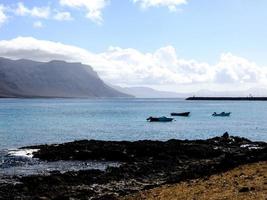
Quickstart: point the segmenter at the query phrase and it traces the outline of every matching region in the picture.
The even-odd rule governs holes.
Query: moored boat
[[[169,122],[173,121],[174,118],[170,118],[163,116],[161,117],[151,117],[147,118],[147,121],[152,122]]]
[[[218,113],[214,112],[212,115],[212,116],[217,117],[229,117],[231,113],[232,112],[226,112],[228,113],[224,112]]]
[[[171,113],[171,116],[179,116],[188,117],[190,114],[190,112],[183,112],[181,113]]]

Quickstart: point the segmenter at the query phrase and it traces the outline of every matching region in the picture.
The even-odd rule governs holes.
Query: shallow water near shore
[[[31,145],[49,143],[59,143],[76,140],[85,139],[110,140],[130,140],[130,141],[147,139],[156,140],[166,140],[174,138],[179,139],[204,139],[220,135],[227,131],[232,135],[236,135],[259,141],[267,141],[267,102],[221,101],[187,101],[180,99],[0,99],[0,149],[8,149]],[[148,116],[168,116],[172,112],[183,112],[185,111],[191,111],[191,116],[187,118],[181,117],[176,117],[174,122],[170,123],[149,123],[145,121]],[[211,117],[212,112],[232,112],[231,117]]]
[[[4,182],[6,178],[13,176],[17,176],[40,175],[40,174],[45,175],[49,175],[51,172],[56,171],[64,172],[95,169],[104,171],[108,167],[117,167],[121,164],[117,162],[93,161],[59,161],[51,162],[41,161],[38,159],[32,157],[32,152],[38,151],[36,149],[19,149],[15,150],[0,150],[0,177]],[[1,184],[1,179],[0,182]]]

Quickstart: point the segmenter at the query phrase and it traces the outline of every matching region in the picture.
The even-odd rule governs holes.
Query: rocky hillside
[[[27,60],[13,60],[2,58],[0,58],[0,97],[86,97],[128,97],[130,96],[114,89],[105,84],[98,76],[96,72],[89,66],[78,63],[69,63],[62,61],[38,62]]]

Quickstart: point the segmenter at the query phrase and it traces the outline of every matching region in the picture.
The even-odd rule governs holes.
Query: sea
[[[121,99],[114,99],[105,98],[101,99],[0,99],[0,169],[4,168],[9,171],[2,171],[2,173],[22,170],[22,174],[29,169],[29,162],[25,168],[15,168],[13,167],[23,166],[24,161],[18,162],[13,156],[20,155],[20,160],[22,157],[16,150],[20,147],[41,144],[46,144],[61,143],[76,140],[88,139],[120,141],[153,140],[158,140],[165,141],[171,139],[205,139],[221,135],[227,131],[230,135],[245,137],[255,141],[267,141],[267,102],[261,101],[187,101],[183,99],[141,99],[137,98]],[[150,116],[170,116],[170,112],[187,112],[191,112],[190,117],[175,117],[175,121],[166,123],[147,122],[146,119]],[[231,117],[213,117],[212,112],[224,112],[231,112]],[[44,168],[49,168],[43,163]],[[58,169],[52,166],[51,169]],[[69,166],[65,162],[64,166]],[[72,167],[72,162],[68,164]],[[41,168],[37,165],[38,170]],[[89,166],[94,164],[89,163]],[[36,167],[33,163],[33,168]]]
[[[263,141],[267,141],[267,102],[249,101],[188,101],[181,99],[0,99],[0,149],[11,148],[48,143],[59,143],[76,140],[85,139],[108,140],[114,140],[118,141],[125,140],[133,141],[146,139],[153,140],[184,139],[204,139],[221,135],[226,131],[232,135],[246,137],[252,140]],[[168,123],[150,123],[145,120],[150,116],[164,116],[169,117],[171,112],[185,112],[190,110],[191,114],[190,117],[175,117],[175,121]],[[223,112],[232,112],[231,117],[212,117],[212,112]]]

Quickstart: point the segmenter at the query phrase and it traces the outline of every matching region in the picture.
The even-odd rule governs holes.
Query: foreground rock
[[[144,191],[134,194],[123,197],[122,200],[155,200],[153,199],[162,200],[181,200],[192,199],[205,200],[210,199],[223,200],[227,199],[244,200],[266,200],[267,194],[267,162],[265,161],[251,164],[243,165],[236,168],[223,173],[217,174],[207,178],[201,179],[197,179],[186,181],[176,184],[170,185],[166,185],[153,189]]]
[[[267,144],[262,142],[252,142],[245,138],[231,137],[226,133],[222,137],[218,137],[206,140],[183,141],[179,140],[170,140],[165,142],[155,141],[119,142],[114,142],[86,140],[56,145],[45,145],[30,147],[41,149],[33,155],[42,160],[52,161],[61,160],[81,160],[116,161],[122,164],[118,167],[109,167],[106,171],[92,170],[65,173],[55,172],[48,176],[33,176],[16,178],[17,184],[4,184],[0,185],[0,196],[4,199],[12,199],[16,198],[23,199],[98,199],[113,199],[142,190],[152,188],[165,184],[177,183],[185,180],[197,178],[228,170],[239,165],[258,161],[267,160]]]

